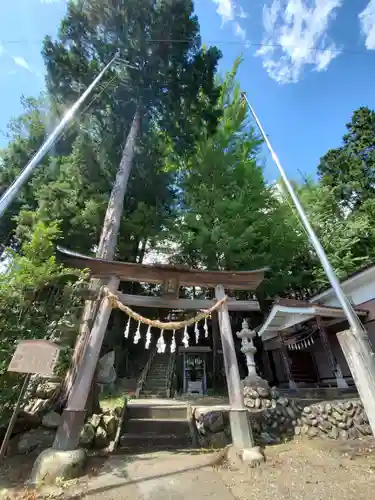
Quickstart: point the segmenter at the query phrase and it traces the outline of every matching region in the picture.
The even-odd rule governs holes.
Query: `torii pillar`
[[[230,406],[230,423],[233,445],[240,452],[242,460],[252,465],[256,465],[264,461],[264,457],[259,448],[255,445],[250,422],[247,408],[245,407],[236,354],[228,309],[226,302],[224,302],[218,309],[218,315],[219,327],[221,336],[224,362]],[[218,285],[215,290],[215,295],[217,300],[222,300],[225,296],[224,286]]]

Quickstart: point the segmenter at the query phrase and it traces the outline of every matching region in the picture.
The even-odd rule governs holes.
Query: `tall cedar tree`
[[[30,180],[22,189],[18,197],[0,220],[1,255],[5,258],[4,248],[9,246],[17,251],[26,239],[30,228],[39,221],[46,224],[58,222],[61,232],[60,244],[84,253],[91,253],[99,241],[103,220],[117,169],[108,133],[87,110],[79,118],[56,145],[50,155],[45,158]],[[138,147],[133,171],[130,178],[122,216],[118,241],[118,252],[120,259],[134,262],[142,260],[144,246],[151,247],[174,204],[173,173],[165,172],[164,165],[169,146],[161,134],[154,130],[142,138]],[[17,176],[27,162],[35,153],[56,122],[55,114],[42,95],[40,99],[24,99],[25,112],[9,123],[8,146],[0,152],[0,191],[4,191]]]
[[[162,1],[137,0],[110,0],[104,3],[98,0],[89,3],[85,2],[71,3],[66,17],[62,22],[57,43],[46,38],[44,52],[48,75],[48,87],[50,92],[65,103],[75,97],[82,87],[117,51],[123,59],[108,75],[108,82],[117,84],[107,107],[117,106],[116,115],[124,118],[113,132],[119,152],[119,166],[108,205],[96,255],[101,258],[111,259],[115,257],[124,199],[134,158],[141,134],[149,131],[151,125],[170,137],[177,152],[190,150],[203,125],[210,130],[215,130],[217,119],[217,109],[215,104],[219,94],[213,79],[220,54],[216,48],[205,50],[201,48],[197,18],[193,14],[193,2],[189,0]],[[74,358],[75,365],[85,343],[84,339],[89,333],[89,325],[95,313],[94,308],[87,304],[80,338]],[[77,367],[73,366],[73,372],[69,375],[68,390],[71,384]],[[127,137],[123,148],[119,134]],[[109,123],[110,128],[117,124]]]
[[[176,151],[185,151],[191,148],[199,134],[202,124],[211,131],[216,127],[217,109],[215,105],[219,92],[213,80],[220,53],[216,48],[205,50],[201,48],[197,18],[193,14],[193,4],[191,0],[159,1],[141,0],[111,0],[104,2],[98,0],[91,2],[70,2],[66,18],[61,23],[58,41],[54,42],[47,37],[44,46],[44,56],[48,73],[47,83],[49,90],[57,99],[66,104],[76,99],[82,88],[86,86],[116,52],[124,59],[108,73],[108,80],[103,85],[111,84],[112,90],[106,103],[102,103],[96,115],[99,122],[108,126],[113,142],[113,150],[117,152],[118,171],[107,209],[97,253],[97,257],[113,259],[115,255],[124,197],[137,146],[141,133],[148,133],[151,125],[171,138]],[[116,107],[115,116],[122,118],[115,121],[106,119],[106,110]],[[123,137],[128,137],[123,148]]]
[[[181,212],[176,231],[176,239],[180,247],[178,260],[212,269],[245,270],[271,266],[273,279],[268,280],[267,293],[281,292],[290,281],[290,276],[282,272],[288,264],[288,260],[296,247],[300,237],[283,221],[282,213],[283,208],[265,183],[262,170],[257,160],[260,143],[250,125],[246,107],[241,97],[241,90],[235,79],[240,60],[237,60],[222,86],[222,90],[219,105],[224,112],[216,132],[212,137],[205,136],[199,141],[196,151],[187,162],[180,164]]]

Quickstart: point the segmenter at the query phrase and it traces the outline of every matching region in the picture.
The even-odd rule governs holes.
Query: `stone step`
[[[167,397],[165,389],[164,391],[142,391],[140,396],[141,396],[142,399],[164,399]]]
[[[129,404],[127,410],[127,415],[129,419],[133,419],[137,418],[142,419],[161,419],[165,420],[167,419],[174,420],[187,419],[187,407],[184,405],[166,405],[144,404],[146,405],[138,404],[133,405]]]
[[[177,437],[172,434],[156,434],[152,433],[146,434],[134,434],[126,433],[121,436],[118,450],[129,453],[140,450],[149,449],[154,451],[161,450],[165,450],[188,449],[192,446],[190,437]]]
[[[166,389],[165,385],[147,385],[143,387],[142,392],[165,392],[166,390]]]
[[[126,420],[124,427],[124,432],[128,434],[157,435],[172,435],[176,437],[190,437],[190,431],[189,422],[186,420],[163,419],[145,418],[142,419],[138,418]]]
[[[147,381],[147,379],[143,387],[144,389],[149,388],[153,388],[151,389],[157,388],[164,389],[165,391],[166,387],[166,383],[164,382],[166,381],[158,383],[160,382]]]
[[[165,392],[166,390],[166,385],[164,384],[159,384],[161,385],[155,384],[147,384],[143,387],[142,391],[163,391]]]
[[[165,391],[166,385],[165,383],[158,383],[154,381],[146,381],[146,382],[143,387],[145,389],[150,388],[152,389],[157,388],[164,389]]]

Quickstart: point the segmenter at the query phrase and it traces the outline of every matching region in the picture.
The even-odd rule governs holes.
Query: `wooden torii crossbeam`
[[[216,300],[223,303],[217,308],[229,399],[231,407],[230,418],[233,443],[239,449],[245,450],[249,457],[255,460],[262,460],[262,456],[254,447],[254,442],[243,397],[229,314],[229,307],[233,310],[260,310],[257,300],[245,301],[225,300],[225,289],[255,291],[263,280],[266,269],[242,272],[197,270],[182,266],[136,264],[104,260],[90,257],[58,247],[58,253],[67,265],[82,269],[88,269],[92,278],[110,278],[107,288],[110,293],[102,297],[68,401],[67,406],[63,413],[62,422],[56,434],[54,449],[70,450],[77,447],[86,412],[85,408],[113,305],[113,294],[125,304],[176,309],[207,309],[213,305],[215,301],[180,299],[178,293],[181,286],[198,286],[204,288],[214,288]],[[117,289],[120,281],[157,283],[162,285],[162,297],[150,297],[120,294]]]
[[[70,267],[89,270],[92,278],[108,278],[115,275],[120,281],[141,282],[156,284],[163,284],[169,280],[176,280],[180,286],[195,286],[209,288],[213,288],[217,285],[222,285],[224,288],[234,290],[246,290],[255,291],[264,279],[264,275],[268,268],[263,268],[258,270],[246,271],[213,271],[193,269],[187,266],[181,265],[146,264],[130,263],[118,261],[110,261],[87,256],[61,247],[57,247],[58,256]]]

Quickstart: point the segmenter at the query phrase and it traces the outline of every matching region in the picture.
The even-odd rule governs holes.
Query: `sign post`
[[[25,340],[18,343],[16,350],[8,367],[8,372],[23,373],[26,375],[15,407],[0,449],[0,461],[5,456],[9,441],[15,425],[19,411],[29,383],[31,374],[36,374],[46,378],[54,375],[54,370],[57,363],[61,347],[50,341],[44,340]]]

